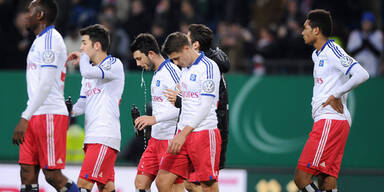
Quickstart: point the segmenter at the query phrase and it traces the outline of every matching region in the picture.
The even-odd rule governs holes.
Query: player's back
[[[27,73],[26,71],[27,85],[28,97],[33,98],[37,93],[41,78],[43,68],[56,68],[55,73],[51,74],[55,76],[53,85],[50,89],[49,94],[47,98],[34,114],[35,115],[51,113],[49,114],[60,114],[67,115],[68,113],[64,101],[64,84],[66,72],[65,61],[67,56],[66,49],[63,39],[59,32],[52,26],[49,26],[38,35],[34,41],[29,51],[27,58]],[[28,104],[31,103],[29,99]]]
[[[164,94],[165,89],[170,89],[175,90],[176,86],[179,82],[181,72],[179,68],[168,60],[165,60],[159,67],[155,73],[152,79],[151,85],[152,107],[152,115],[155,116],[158,123],[152,126],[151,136],[159,140],[165,140],[172,139],[175,133],[179,110],[167,100],[167,98]]]

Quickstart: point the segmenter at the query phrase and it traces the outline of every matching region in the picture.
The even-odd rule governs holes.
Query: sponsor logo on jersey
[[[163,102],[163,98],[160,96],[152,96],[152,101],[159,102]]]
[[[315,78],[315,82],[318,84],[322,84],[323,82],[322,78]]]
[[[87,97],[101,93],[101,89],[97,88],[92,88],[94,89],[87,90],[85,94],[86,94]]]
[[[320,60],[319,63],[319,67],[323,67],[324,65],[324,60]]]
[[[37,65],[33,63],[29,64],[27,64],[27,70],[36,70],[37,69]]]
[[[196,74],[191,74],[190,79],[192,81],[196,81]]]
[[[199,93],[198,92],[186,91],[182,91],[182,97],[185,98],[198,98],[199,97]]]

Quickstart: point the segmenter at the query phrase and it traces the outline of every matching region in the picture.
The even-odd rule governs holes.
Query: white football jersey
[[[27,105],[30,105],[31,101],[37,93],[43,67],[48,67],[57,68],[56,73],[51,75],[56,76],[55,80],[46,100],[43,103],[32,115],[49,114],[54,114],[69,115],[64,100],[64,84],[66,72],[65,63],[67,55],[66,48],[62,37],[58,31],[51,25],[44,29],[35,39],[29,51],[27,58],[27,67],[26,74],[28,98],[29,98]]]
[[[164,94],[165,89],[170,89],[175,90],[178,83],[179,83],[181,70],[169,60],[165,60],[154,73],[151,84],[152,108],[152,115],[156,117],[157,123],[152,126],[151,136],[159,140],[167,140],[172,139],[176,131],[176,126],[179,114],[179,110],[173,104],[169,102]]]
[[[315,50],[312,55],[312,57],[314,64],[314,69],[313,73],[314,79],[314,84],[312,102],[312,115],[315,121],[326,118],[330,119],[347,120],[351,125],[351,117],[346,104],[348,93],[343,95],[341,99],[344,106],[344,113],[342,114],[338,113],[329,105],[322,107],[322,104],[327,100],[330,95],[334,94],[337,87],[341,86],[347,82],[349,78],[349,72],[354,65],[359,63],[351,57],[338,45],[332,40],[328,40],[320,51]]]
[[[98,74],[93,78],[87,78],[83,77],[81,91],[79,100],[85,99],[84,111],[85,115],[85,136],[84,143],[97,143],[105,145],[119,151],[120,149],[121,134],[120,129],[120,114],[119,107],[124,87],[124,79],[125,81],[123,66],[122,62],[115,57],[107,56],[99,65],[91,67],[98,69]],[[88,58],[88,64],[85,60],[86,65],[91,65]],[[74,110],[78,107],[76,104]]]
[[[201,103],[201,97],[214,97],[214,101],[211,106],[207,116],[199,123],[197,127],[194,127],[194,132],[205,130],[217,129],[217,121],[216,110],[218,102],[219,95],[220,73],[219,69],[216,63],[212,60],[205,56],[203,52],[201,52],[200,55],[192,65],[186,68],[183,68],[180,81],[181,90],[182,98],[182,107],[180,116],[180,120],[178,124],[178,129],[181,130],[188,125],[190,126],[190,120],[194,118],[199,111]]]

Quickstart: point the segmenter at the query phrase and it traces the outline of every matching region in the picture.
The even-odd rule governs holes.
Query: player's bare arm
[[[157,122],[155,117],[153,116],[142,116],[138,117],[135,121],[135,127],[139,130],[143,130],[146,126],[150,126],[156,124]]]
[[[343,114],[343,106],[342,102],[340,98],[337,98],[332,95],[330,96],[329,96],[327,100],[323,103],[323,107],[328,106],[326,105],[331,105],[331,107],[339,113]]]
[[[168,89],[166,89],[163,93],[167,98],[169,102],[170,102],[174,105],[175,105],[176,99],[177,96],[180,91]]]
[[[18,145],[23,143],[24,141],[24,136],[26,132],[28,125],[28,120],[24,119],[25,118],[20,118],[20,120],[17,126],[15,127],[14,132],[12,139],[13,144],[14,144]]]

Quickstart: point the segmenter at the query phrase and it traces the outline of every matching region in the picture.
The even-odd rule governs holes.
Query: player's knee
[[[169,183],[165,177],[159,176],[156,178],[156,185],[159,190],[161,189],[165,190],[163,189],[167,189],[169,188],[169,184],[167,183]]]
[[[149,187],[147,183],[149,183],[143,179],[141,179],[137,177],[136,176],[135,183],[135,188],[139,190],[143,190],[151,188],[150,187],[150,185]]]

